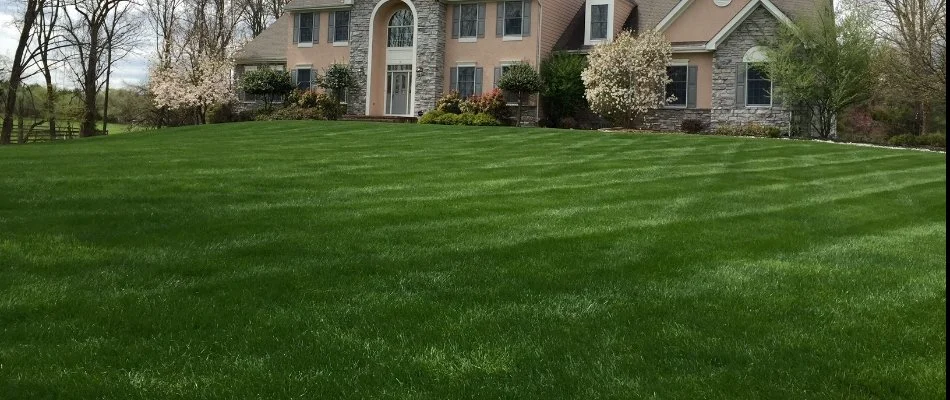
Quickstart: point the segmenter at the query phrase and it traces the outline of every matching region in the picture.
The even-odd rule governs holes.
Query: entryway
[[[407,116],[410,111],[409,105],[410,101],[412,65],[389,65],[387,68],[387,84],[385,115]]]

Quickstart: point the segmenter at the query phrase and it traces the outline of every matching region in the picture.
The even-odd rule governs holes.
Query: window
[[[597,4],[591,6],[590,31],[590,40],[603,40],[607,39],[609,14],[609,4]]]
[[[337,89],[333,89],[333,94],[335,98],[339,100],[341,104],[346,104],[348,101],[348,88],[335,88]]]
[[[521,36],[523,31],[522,22],[524,10],[524,1],[506,1],[504,4],[504,27],[503,36]]]
[[[685,65],[679,65],[677,66],[667,66],[667,73],[672,82],[668,83],[666,89],[666,94],[667,98],[675,95],[675,99],[667,102],[667,105],[672,106],[687,106],[688,80],[688,67]]]
[[[517,104],[518,100],[518,94],[507,91],[503,91],[503,95],[506,103],[509,105]],[[508,70],[515,64],[503,64],[501,67],[501,77],[508,72]],[[499,80],[500,82],[500,75]],[[497,81],[496,84],[497,87]]]
[[[770,106],[772,103],[771,95],[772,91],[772,83],[764,70],[760,67],[753,64],[747,64],[746,79],[746,104],[752,106]]]
[[[309,68],[301,68],[296,70],[296,85],[298,89],[303,90],[308,90],[311,88],[312,74],[312,70]]]
[[[478,11],[478,4],[460,4],[459,37],[462,38],[473,38],[477,37]]]
[[[330,22],[332,27],[331,32],[331,42],[348,42],[349,30],[350,11],[335,11],[329,16],[333,19]]]
[[[411,47],[413,44],[413,16],[411,11],[406,7],[395,12],[389,22],[388,35],[388,47]]]
[[[461,98],[466,99],[474,95],[475,94],[476,76],[476,67],[472,66],[466,67],[457,67],[457,88]]]
[[[312,43],[313,39],[314,13],[299,13],[298,15],[297,38],[299,43]]]

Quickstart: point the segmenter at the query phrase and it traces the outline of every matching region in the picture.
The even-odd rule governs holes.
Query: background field
[[[177,399],[208,398],[519,398],[945,398],[946,332],[946,157],[940,154],[793,141],[674,135],[629,135],[513,128],[472,128],[360,123],[275,122],[218,125],[0,148],[0,364],[0,398],[154,398]]]

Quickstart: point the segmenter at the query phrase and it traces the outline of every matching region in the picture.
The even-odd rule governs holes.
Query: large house
[[[813,12],[817,5],[810,0],[508,0],[504,1],[408,0],[292,0],[285,8],[285,14],[241,50],[236,57],[236,73],[266,66],[289,69],[299,88],[309,88],[316,75],[332,64],[350,64],[363,84],[348,91],[347,100],[349,113],[373,116],[415,116],[434,107],[437,99],[448,91],[457,91],[464,96],[491,91],[508,66],[522,61],[536,66],[547,56],[556,51],[583,52],[626,29],[637,31],[655,29],[663,33],[673,45],[674,53],[668,72],[673,81],[667,90],[677,98],[648,119],[654,128],[677,129],[684,118],[702,119],[712,126],[755,122],[789,128],[792,114],[772,92],[772,82],[752,64],[765,61],[762,45],[782,25]]]

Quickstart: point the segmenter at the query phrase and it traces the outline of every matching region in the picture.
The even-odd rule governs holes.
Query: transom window
[[[503,34],[506,36],[521,36],[523,32],[522,20],[524,13],[524,1],[506,1],[504,4],[504,29]]]
[[[413,44],[413,16],[411,11],[406,7],[395,12],[391,18],[388,27],[388,47],[411,47]]]
[[[303,43],[312,43],[313,39],[314,13],[299,13],[298,16],[298,30],[297,34],[298,42]]]
[[[590,31],[590,40],[602,40],[607,39],[609,12],[609,4],[597,4],[591,6]]]
[[[753,106],[770,106],[772,103],[771,92],[772,94],[772,83],[762,66],[753,64],[747,64],[746,79],[746,104]]]
[[[675,97],[675,99],[667,102],[667,105],[676,106],[687,106],[688,78],[688,69],[686,65],[679,66],[667,66],[667,73],[672,82],[668,83],[666,87],[666,96],[668,100],[671,97]]]
[[[334,24],[332,32],[331,42],[348,42],[349,31],[350,11],[336,11],[330,14]]]
[[[457,67],[457,86],[460,97],[466,99],[474,95],[475,93],[475,87],[476,81],[475,77],[476,73],[476,67],[472,66],[466,67]]]
[[[473,38],[477,37],[478,9],[478,4],[460,4],[459,37],[464,38]]]

